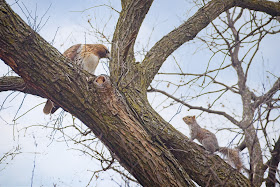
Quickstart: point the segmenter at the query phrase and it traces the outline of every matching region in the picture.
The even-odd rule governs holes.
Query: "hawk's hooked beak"
[[[110,60],[112,60],[111,55],[112,54],[108,53],[106,54],[106,58],[108,58]]]

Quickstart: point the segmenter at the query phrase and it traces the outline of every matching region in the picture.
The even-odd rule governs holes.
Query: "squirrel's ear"
[[[195,116],[193,116],[192,117],[195,121]]]

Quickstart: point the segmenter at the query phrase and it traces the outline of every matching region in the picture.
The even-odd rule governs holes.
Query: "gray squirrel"
[[[211,153],[213,153],[217,151],[228,157],[228,158],[234,165],[239,172],[243,166],[239,155],[239,151],[236,149],[232,149],[225,147],[219,147],[218,142],[216,137],[213,133],[206,129],[200,127],[196,121],[195,116],[187,116],[183,118],[183,121],[189,126],[191,133],[190,132],[191,137],[190,139],[192,142],[195,138],[196,139],[202,144],[205,149]]]

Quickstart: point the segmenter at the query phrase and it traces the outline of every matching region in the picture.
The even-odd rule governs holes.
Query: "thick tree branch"
[[[41,92],[38,90],[33,89],[29,87],[28,86],[21,77],[13,76],[5,76],[0,78],[0,92],[5,91],[17,91],[21,92],[38,96],[45,98],[46,98],[45,94]]]
[[[122,10],[117,24],[112,43],[112,55],[113,59],[110,65],[110,74],[113,80],[115,80],[120,86],[125,86],[133,79],[134,82],[135,76],[138,72],[137,67],[135,63],[134,52],[134,47],[135,41],[139,31],[141,25],[152,4],[153,0],[122,0]],[[123,84],[119,84],[121,82]]]
[[[268,14],[272,16],[279,16],[280,14],[280,2],[274,2],[266,0],[244,0],[240,1],[239,0],[235,1],[236,5],[236,6],[243,8],[249,9],[251,10],[260,11]]]

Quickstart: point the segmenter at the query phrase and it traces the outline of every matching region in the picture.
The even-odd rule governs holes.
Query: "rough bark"
[[[140,0],[134,1],[122,0],[122,11],[114,35],[112,47],[112,55],[113,59],[110,65],[110,71],[111,77],[103,76],[96,77],[80,70],[76,66],[69,62],[55,49],[51,46],[20,19],[3,0],[0,0],[0,58],[16,72],[25,81],[25,89],[21,91],[49,98],[63,108],[77,117],[92,130],[95,135],[118,157],[120,164],[126,168],[143,186],[193,186],[191,179],[202,186],[224,185],[229,186],[250,186],[249,181],[244,176],[224,162],[219,156],[209,155],[199,146],[193,142],[189,142],[187,137],[175,129],[158,115],[149,104],[146,95],[146,89],[165,59],[175,50],[184,43],[195,37],[198,32],[205,27],[222,12],[234,6],[240,6],[237,1],[230,0],[224,1],[215,0],[198,11],[186,24],[182,30],[172,32],[161,40],[148,52],[147,56],[142,64],[135,62],[133,47],[140,27],[153,1]],[[269,6],[265,11],[274,15],[280,13],[280,9],[277,3],[276,8]],[[250,8],[250,4],[258,1],[248,1],[244,6]],[[179,35],[179,39],[167,39],[171,36]],[[201,21],[202,25],[196,28],[196,21]],[[188,36],[181,41],[183,34]],[[215,9],[212,16],[211,9]],[[167,46],[171,48],[167,52]]]
[[[0,91],[17,91],[21,92],[38,96],[45,98],[47,97],[42,92],[38,92],[38,90],[34,90],[34,89],[28,87],[28,86],[21,77],[13,76],[5,76],[0,78]]]
[[[278,167],[280,160],[280,137],[279,137],[274,146],[274,148],[271,153],[272,157],[265,165],[265,168],[263,168],[263,172],[264,171],[268,168],[269,168],[268,175],[266,179],[266,186],[269,187],[274,187],[277,183],[279,186],[279,181],[277,179],[277,173]]]

